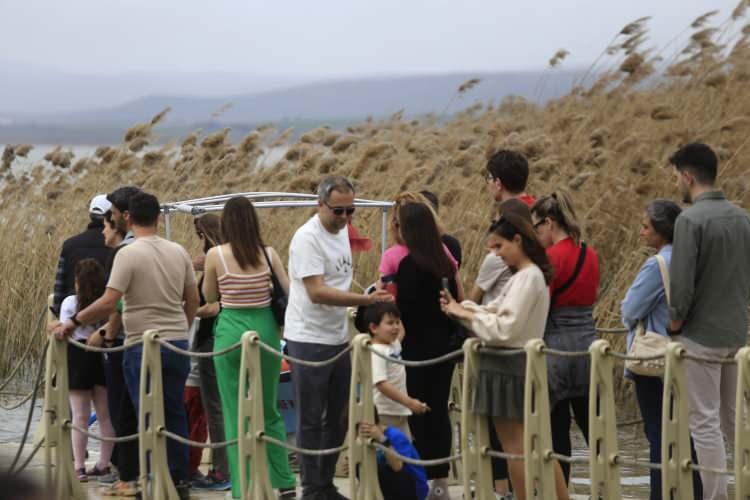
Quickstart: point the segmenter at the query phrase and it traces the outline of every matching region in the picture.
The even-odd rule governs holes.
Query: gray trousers
[[[201,397],[208,424],[209,439],[212,443],[225,442],[224,424],[223,415],[214,366],[213,358],[198,358],[198,364],[201,388]],[[212,467],[229,479],[229,471],[226,448],[212,449]],[[211,352],[213,348],[213,336],[194,346],[194,351],[199,352]]]
[[[690,427],[699,465],[721,469],[727,466],[726,446],[734,446],[735,430],[735,402],[737,382],[737,364],[715,364],[687,359],[685,363],[689,409]],[[728,500],[728,481],[726,476],[701,471],[704,500]],[[705,346],[680,335],[677,341],[682,342],[688,353],[711,358],[733,357],[739,349],[735,347],[713,348]]]
[[[351,372],[351,359],[349,355],[345,355],[334,363],[325,367],[311,368],[292,363],[292,377],[297,407],[297,443],[299,447],[311,449],[324,449],[339,447],[345,438],[347,426],[349,393]],[[323,456],[300,456],[301,479],[304,496],[326,491],[334,488],[333,483],[338,454]],[[309,361],[322,361],[331,358],[346,348],[348,344],[334,346],[319,344],[287,341],[288,352],[293,357]]]

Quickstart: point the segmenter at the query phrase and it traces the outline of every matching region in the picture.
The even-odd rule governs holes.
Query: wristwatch
[[[382,446],[386,447],[390,447],[392,443],[388,437],[385,437],[385,440],[380,443]]]
[[[73,323],[78,327],[82,325],[82,324],[77,318],[77,314],[79,313],[76,313],[70,318]]]

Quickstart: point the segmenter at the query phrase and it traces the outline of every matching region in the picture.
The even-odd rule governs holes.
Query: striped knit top
[[[271,275],[269,269],[258,273],[234,273],[229,271],[223,254],[222,247],[217,247],[218,253],[223,264],[225,273],[217,278],[221,301],[221,306],[225,308],[260,308],[269,306],[271,302]]]

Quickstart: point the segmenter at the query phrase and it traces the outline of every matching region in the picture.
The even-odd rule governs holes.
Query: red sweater
[[[600,277],[598,257],[593,248],[587,245],[587,253],[581,269],[576,279],[565,291],[554,297],[551,304],[552,308],[571,306],[592,306],[596,300]],[[563,285],[573,275],[580,253],[580,249],[570,237],[553,245],[547,249],[547,255],[554,270],[554,277],[550,287],[550,293],[553,294],[555,290]]]

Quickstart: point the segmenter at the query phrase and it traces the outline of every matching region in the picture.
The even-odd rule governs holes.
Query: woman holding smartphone
[[[434,212],[426,203],[407,201],[394,208],[395,217],[394,224],[398,229],[396,244],[387,249],[382,258],[379,270],[387,288],[396,292],[396,301],[406,333],[403,343],[403,358],[409,360],[424,360],[438,357],[449,352],[458,326],[441,311],[438,301],[444,284],[454,296],[463,297],[457,263],[443,243]],[[409,422],[415,445],[422,459],[434,459],[449,456],[451,447],[451,427],[448,412],[448,402],[454,364],[447,362],[437,365],[417,368],[407,367],[407,392],[413,397],[426,403],[431,411],[421,415],[412,415]],[[433,481],[428,499],[448,499],[447,481],[449,465],[426,467],[427,477]]]

